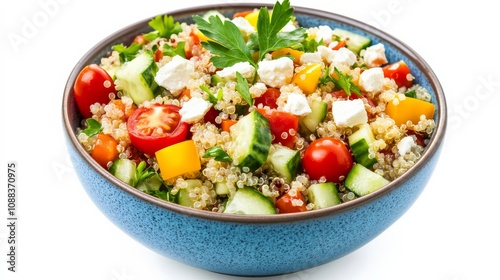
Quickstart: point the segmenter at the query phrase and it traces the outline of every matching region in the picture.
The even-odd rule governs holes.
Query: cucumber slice
[[[367,37],[339,28],[335,28],[333,31],[333,34],[339,36],[341,40],[345,40],[348,39],[346,43],[346,47],[350,50],[356,54],[360,54],[359,53],[362,49],[366,48],[371,45],[371,40]]]
[[[281,145],[275,144],[277,145],[273,145],[276,151],[269,157],[269,161],[272,165],[274,169],[278,174],[280,176],[284,178],[288,179],[288,182],[292,181],[295,177],[297,173],[297,169],[299,165],[300,161],[300,152]]]
[[[310,202],[314,204],[314,210],[325,208],[339,204],[342,202],[338,194],[336,186],[333,182],[322,183],[312,184],[308,189],[308,197]]]
[[[217,182],[215,185],[215,191],[217,195],[224,196],[229,195],[230,191],[228,187],[226,182]]]
[[[136,178],[136,164],[133,160],[127,159],[123,159],[119,158],[114,161],[110,167],[109,170],[110,173],[122,181],[132,186],[135,184]]]
[[[202,187],[202,181],[197,179],[187,179],[189,180],[185,180],[188,184],[186,188],[181,188],[178,193],[178,204],[188,207],[189,207],[193,208],[194,202],[189,195],[189,194],[193,189]]]
[[[145,101],[153,100],[154,96],[154,91],[158,86],[154,79],[157,72],[158,68],[153,56],[150,52],[143,52],[135,57],[134,59],[125,63],[116,73],[116,77],[122,90],[123,95],[130,97],[136,105],[140,105]]]
[[[225,21],[227,19],[223,14],[216,10],[209,10],[202,16],[207,22],[211,16],[216,16],[220,18],[222,20],[220,21]]]
[[[276,214],[276,210],[273,202],[269,198],[265,196],[257,190],[252,187],[245,187],[237,190],[234,195],[230,197],[223,212],[225,213],[238,214]]]
[[[163,182],[159,175],[156,173],[143,180],[137,183],[136,188],[143,191],[158,191],[163,184]]]
[[[376,158],[369,158],[369,148],[372,147],[375,140],[374,136],[369,124],[365,123],[358,126],[358,130],[349,136],[348,137],[348,141],[352,152],[357,162],[368,168],[370,168],[377,162]]]
[[[308,134],[316,133],[315,132],[319,124],[324,121],[327,114],[327,110],[328,106],[326,102],[322,101],[314,101],[310,103],[311,111],[308,115],[304,116],[299,119],[299,125],[302,131]]]
[[[348,174],[345,181],[345,187],[351,191],[358,196],[363,196],[373,192],[381,188],[389,183],[389,181],[380,175],[374,172],[360,164],[355,164]]]
[[[231,128],[230,134],[235,146],[232,152],[231,157],[236,160],[239,167],[247,167],[251,173],[252,172],[258,169],[266,162],[271,144],[272,137],[268,120],[256,110],[254,110],[242,118],[235,124]]]

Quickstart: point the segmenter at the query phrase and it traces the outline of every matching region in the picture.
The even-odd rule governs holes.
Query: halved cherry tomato
[[[76,102],[79,110],[85,119],[93,116],[90,110],[90,106],[95,103],[105,104],[110,101],[110,93],[116,94],[116,91],[113,80],[105,70],[96,64],[90,64],[82,69],[76,79],[74,86],[74,93]]]
[[[302,160],[302,164],[305,172],[309,175],[312,180],[318,180],[322,177],[325,177],[327,182],[341,183],[353,166],[353,159],[346,145],[338,139],[331,137],[327,137],[325,138],[321,138],[314,141],[306,148]]]
[[[277,99],[278,99],[281,93],[279,89],[275,88],[268,88],[261,96],[254,99],[254,104],[256,105],[261,104],[264,106],[268,106],[273,109],[275,109],[278,107],[277,103]]]
[[[293,130],[296,134],[298,130],[299,121],[299,117],[289,113],[276,110],[277,109],[264,109],[258,108],[257,110],[265,117],[269,120],[270,124],[270,129],[273,136],[274,136],[273,143],[280,143],[284,146],[291,148],[293,148],[295,144],[295,136],[289,134]]]
[[[186,122],[181,122],[181,116],[179,113],[180,107],[169,104],[154,104],[149,107],[140,107],[130,116],[127,122],[127,127],[131,142],[136,148],[146,154],[152,155],[157,151],[171,145],[185,140],[189,130],[189,126]]]
[[[118,142],[111,136],[100,132],[97,136],[93,150],[90,156],[95,160],[102,166],[106,169],[108,163],[118,158],[118,152],[117,148]]]
[[[398,86],[399,87],[411,87],[413,83],[413,79],[408,79],[411,74],[411,71],[407,65],[404,61],[399,61],[392,64],[383,67],[384,77],[386,77],[394,80]]]
[[[302,212],[307,211],[306,203],[301,193],[300,192],[296,192],[295,196],[291,196],[288,192],[280,197],[280,198],[276,200],[275,206],[279,209],[279,213],[289,213]],[[298,200],[297,199],[302,201],[303,203],[300,205],[296,205],[294,204],[294,200]]]

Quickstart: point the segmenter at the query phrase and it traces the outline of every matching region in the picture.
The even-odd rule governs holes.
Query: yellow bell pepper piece
[[[414,124],[418,123],[421,115],[425,115],[426,119],[433,119],[435,110],[435,105],[429,102],[414,98],[408,97],[404,99],[399,101],[397,105],[392,102],[388,103],[385,110],[386,114],[394,120],[398,126],[402,124],[406,124],[409,120]]]
[[[197,30],[195,34],[199,39],[202,42],[213,41],[213,40],[204,35],[201,31]]]
[[[243,17],[256,29],[257,29],[257,24],[259,13],[259,11],[257,10],[250,13]]]
[[[283,48],[272,52],[272,58],[275,59],[284,56],[291,56],[294,58],[294,62],[295,64],[299,64],[300,62],[300,58],[304,52],[302,51],[297,50],[289,48]]]
[[[160,170],[161,177],[165,180],[167,180],[186,173],[197,171],[201,169],[201,165],[197,148],[193,140],[188,140],[163,148],[155,153]]]
[[[321,65],[317,63],[312,64],[308,65],[303,69],[296,73],[292,79],[292,83],[294,83],[306,94],[310,94],[314,92],[317,88],[319,79],[321,76]]]

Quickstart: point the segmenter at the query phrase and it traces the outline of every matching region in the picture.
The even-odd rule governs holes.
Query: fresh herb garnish
[[[84,121],[86,121],[87,126],[82,132],[86,134],[86,135],[90,137],[95,135],[99,133],[103,130],[101,123],[96,120],[92,118],[88,118]]]
[[[410,90],[406,92],[405,91],[405,95],[406,97],[417,98],[417,95],[416,90],[412,89],[413,90]]]
[[[136,169],[136,180],[134,184],[134,187],[142,181],[156,174],[156,172],[153,167],[149,166],[151,167],[146,168],[146,163],[143,161],[141,161],[138,165]]]
[[[239,92],[243,99],[251,106],[253,105],[253,99],[251,96],[249,89],[248,81],[238,72],[236,72],[237,82],[235,89]]]
[[[345,74],[340,71],[335,67],[334,68],[334,76],[336,77],[331,76],[330,73],[329,67],[326,67],[325,71],[325,75],[321,78],[320,79],[319,83],[322,84],[327,84],[328,82],[332,82],[338,90],[339,89],[343,89],[347,96],[350,96],[352,92],[361,97],[362,95],[360,91],[359,87],[352,83],[352,76]]]
[[[209,87],[206,85],[201,85],[200,88],[202,90],[208,94],[208,101],[215,105],[216,103],[217,105],[218,101],[222,100],[223,96],[223,92],[222,88],[219,89],[216,95],[210,91]]]
[[[231,162],[232,160],[228,154],[220,147],[216,146],[209,148],[203,156],[203,158],[213,158],[217,161],[226,162]]]
[[[148,25],[155,30],[143,35],[147,41],[151,41],[157,38],[163,38],[170,39],[171,35],[181,33],[182,29],[179,22],[175,22],[173,16],[165,15],[163,16],[159,15],[149,21]]]
[[[128,47],[126,47],[122,42],[121,44],[115,45],[111,48],[114,50],[118,52],[119,54],[120,61],[123,63],[134,59],[137,54],[142,47],[142,45],[137,43],[133,43]]]
[[[175,48],[167,44],[163,44],[163,55],[169,56],[172,57],[178,55],[184,58],[186,58],[185,50],[185,46],[186,42],[184,41],[180,41],[177,43],[177,47],[175,47]]]
[[[215,67],[222,68],[229,67],[239,62],[248,62],[257,69],[258,65],[253,58],[252,53],[259,52],[258,61],[261,61],[267,53],[282,48],[296,46],[307,37],[306,30],[301,27],[289,32],[280,32],[293,18],[293,8],[290,8],[290,4],[289,0],[284,0],[283,3],[276,2],[272,10],[272,18],[267,7],[260,7],[257,24],[257,32],[251,34],[248,43],[236,25],[228,20],[222,21],[218,16],[211,16],[208,21],[199,16],[192,16],[199,30],[211,40],[201,44],[213,54],[211,60]]]

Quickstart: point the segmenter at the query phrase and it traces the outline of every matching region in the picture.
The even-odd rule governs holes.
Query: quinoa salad
[[[82,69],[74,85],[75,101],[84,121],[76,132],[78,140],[96,162],[122,181],[152,196],[188,207],[209,211],[236,214],[278,214],[309,211],[334,206],[375,192],[403,174],[419,160],[435,127],[435,106],[427,89],[417,84],[405,61],[387,61],[383,43],[373,43],[368,37],[328,25],[303,28],[295,18],[289,0],[276,2],[273,8],[262,7],[228,16],[215,11],[193,16],[194,23],[176,22],[171,15],[159,15],[149,21],[152,32],[137,35],[133,42],[114,45],[100,63],[89,65]]]

